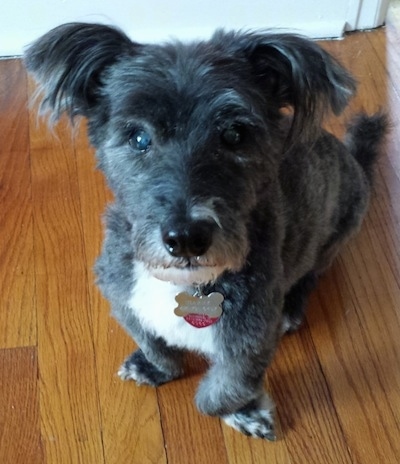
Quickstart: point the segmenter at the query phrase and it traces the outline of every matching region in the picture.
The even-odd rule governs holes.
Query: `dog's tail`
[[[346,139],[346,145],[350,151],[362,167],[370,184],[372,183],[373,177],[374,165],[378,155],[380,146],[389,128],[389,124],[387,116],[382,113],[377,113],[371,116],[364,114],[358,115],[352,122],[348,128]]]

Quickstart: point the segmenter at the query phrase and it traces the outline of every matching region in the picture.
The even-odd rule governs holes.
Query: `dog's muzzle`
[[[153,276],[161,280],[168,281],[176,284],[193,285],[200,285],[214,281],[227,267],[218,265],[210,259],[209,252],[213,242],[213,238],[217,224],[213,221],[199,219],[185,222],[177,222],[165,226],[161,228],[161,235],[163,244],[168,253],[173,259],[171,265],[151,267],[149,269]]]

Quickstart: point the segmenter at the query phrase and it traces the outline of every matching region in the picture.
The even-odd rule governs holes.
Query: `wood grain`
[[[0,349],[0,455],[0,462],[6,464],[27,464],[39,464],[43,463],[43,457],[39,421],[39,386],[37,380],[38,373],[37,350],[33,347],[23,347],[25,348]]]
[[[296,456],[297,461],[312,464],[318,464],[322,462],[327,464],[352,463],[343,435],[335,406],[332,402],[331,393],[328,387],[312,340],[308,331],[303,331],[308,333],[290,335],[282,340],[276,359],[271,366],[268,376],[272,387],[272,396],[279,406],[278,412],[283,428],[283,438],[285,442],[290,456]]]
[[[36,341],[36,324],[34,306],[33,230],[29,144],[29,134],[26,81],[26,74],[21,62],[15,60],[10,62],[0,62],[0,228],[0,327],[4,327],[8,330],[0,330],[0,347],[17,347],[34,345]]]
[[[184,463],[193,461],[193,456],[199,464],[206,464],[214,461],[222,464],[229,463],[220,422],[218,419],[203,416],[197,410],[194,403],[194,397],[197,386],[206,369],[206,362],[190,355],[187,358],[185,377],[169,384],[165,385],[158,389],[158,395],[168,462]],[[198,434],[199,429],[203,432]]]
[[[89,146],[84,122],[73,130],[64,119],[51,132],[28,105],[28,96],[35,90],[19,60],[0,61],[0,463],[165,464],[210,463],[243,464],[397,464],[400,460],[400,163],[398,148],[400,137],[400,16],[394,11],[384,29],[350,34],[343,41],[323,42],[323,46],[339,57],[360,82],[359,91],[342,117],[327,121],[327,125],[337,136],[344,133],[346,122],[356,110],[386,111],[393,124],[378,165],[370,210],[359,236],[350,241],[311,297],[306,323],[298,333],[284,337],[266,377],[266,388],[275,400],[279,440],[275,444],[244,437],[216,419],[199,415],[194,404],[195,389],[208,366],[192,354],[187,358],[187,376],[155,390],[120,381],[116,374],[120,363],[136,346],[109,315],[109,307],[94,284],[93,264],[102,244],[101,214],[112,197],[100,172],[96,171],[94,153]]]
[[[31,128],[32,188],[34,223],[34,238],[38,332],[38,348],[41,424],[41,429],[46,462],[64,463],[102,463],[104,459],[93,336],[88,289],[87,269],[83,239],[82,222],[75,156],[70,127],[67,123],[56,128],[54,133],[49,132],[43,123],[39,125],[33,110],[30,119]]]

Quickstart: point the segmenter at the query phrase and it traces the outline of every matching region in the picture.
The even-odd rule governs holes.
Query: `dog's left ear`
[[[258,84],[264,87],[265,91],[270,93],[270,98],[278,100],[278,104],[282,107],[289,106],[293,109],[292,142],[297,140],[312,137],[319,128],[323,117],[331,111],[336,114],[341,113],[356,90],[356,83],[350,74],[330,55],[314,42],[301,36],[277,33],[255,34],[250,33],[235,37],[240,48],[240,52],[245,54],[253,67]]]
[[[27,68],[34,76],[40,85],[40,90],[44,93],[41,108],[42,112],[50,111],[52,121],[57,120],[64,111],[72,119],[77,115],[89,116],[91,110],[95,107],[101,96],[102,84],[106,71],[125,55],[135,55],[141,46],[133,42],[122,32],[115,28],[103,25],[84,23],[69,23],[55,28],[40,38],[29,47],[25,54],[25,63]]]

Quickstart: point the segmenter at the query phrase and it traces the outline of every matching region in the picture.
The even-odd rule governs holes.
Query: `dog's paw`
[[[148,385],[156,387],[172,380],[176,377],[172,374],[164,373],[146,359],[145,355],[141,350],[137,350],[126,359],[118,371],[118,376],[123,380],[134,380],[139,385]]]
[[[273,407],[271,400],[265,395],[259,403],[259,404],[253,402],[248,406],[236,412],[222,417],[226,424],[232,427],[247,436],[265,439],[269,441],[276,441],[276,436],[274,428]]]
[[[281,334],[283,335],[287,333],[292,333],[298,330],[299,330],[303,323],[303,317],[301,316],[296,317],[292,317],[286,314],[284,314],[282,319],[281,330]]]

